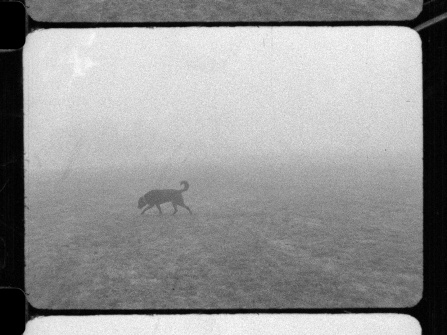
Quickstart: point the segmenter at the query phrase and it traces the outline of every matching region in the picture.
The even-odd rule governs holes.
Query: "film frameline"
[[[416,305],[422,296],[422,96],[421,42],[417,34],[410,29],[393,27],[344,28],[256,27],[249,28],[57,29],[30,33],[24,51],[26,194],[25,231],[25,284],[31,306],[45,309],[227,309],[408,307]]]

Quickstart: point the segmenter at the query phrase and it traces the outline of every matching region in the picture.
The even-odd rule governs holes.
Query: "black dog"
[[[142,209],[146,204],[147,206],[141,214],[143,214],[155,205],[158,209],[161,215],[162,213],[160,205],[164,203],[171,202],[174,208],[174,215],[177,211],[177,205],[186,208],[192,215],[190,208],[184,204],[182,192],[189,190],[189,184],[186,180],[179,183],[185,187],[180,190],[169,189],[163,190],[154,190],[150,191],[140,198],[138,202],[138,209]]]

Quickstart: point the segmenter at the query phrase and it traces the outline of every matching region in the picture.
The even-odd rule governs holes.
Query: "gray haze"
[[[250,28],[58,29],[36,31],[28,36],[24,51],[25,95],[25,154],[27,171],[51,169],[125,167],[156,164],[167,161],[174,162],[234,164],[247,157],[280,161],[301,157],[338,160],[355,159],[391,159],[395,157],[414,157],[415,163],[422,159],[422,114],[421,47],[418,35],[410,29],[390,27],[348,28],[264,27]]]

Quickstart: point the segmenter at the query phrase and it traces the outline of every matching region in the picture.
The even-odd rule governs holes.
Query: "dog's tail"
[[[187,191],[189,188],[189,183],[186,181],[181,181],[180,184],[183,185],[184,185],[184,188],[180,191],[182,192]]]

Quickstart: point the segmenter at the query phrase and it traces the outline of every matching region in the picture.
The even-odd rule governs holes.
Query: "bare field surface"
[[[217,0],[210,1],[188,0],[139,0],[135,1],[121,0],[76,0],[72,1],[62,0],[46,0],[42,1],[28,0],[26,3],[28,7],[28,12],[34,20],[48,22],[191,22],[272,21],[320,21],[391,20],[407,20],[414,19],[419,13],[422,7],[422,0],[414,0],[372,1],[356,0],[339,1],[329,0],[318,1],[310,0],[303,0],[297,1],[289,0],[261,1],[249,0],[239,1]]]
[[[186,178],[192,187],[184,193],[185,203],[194,211],[192,216],[183,208],[173,217],[171,204],[161,205],[165,215],[161,215],[154,208],[144,215],[136,208],[138,197],[150,189],[161,187],[151,180],[151,173],[116,171],[98,173],[74,172],[61,181],[57,174],[45,176],[28,175],[26,179],[27,204],[31,208],[26,211],[26,288],[31,305],[39,308],[62,309],[136,309],[281,308],[402,307],[416,304],[422,295],[422,190],[420,178],[395,169],[376,170],[366,173],[359,168],[340,171],[323,169],[293,170],[281,175],[262,169],[250,174],[233,174],[216,169],[200,173],[184,172],[174,176],[169,188],[180,188],[179,181]]]

